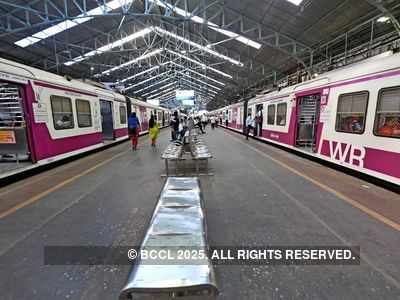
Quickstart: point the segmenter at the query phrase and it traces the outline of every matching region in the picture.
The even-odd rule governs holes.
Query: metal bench
[[[169,177],[166,181],[140,249],[169,249],[176,252],[176,247],[181,247],[185,249],[204,249],[205,253],[208,255],[208,245],[206,233],[206,226],[203,201],[200,190],[199,181],[197,177]],[[140,294],[140,299],[146,295],[158,294],[156,296],[201,296],[202,299],[215,297],[218,293],[213,267],[208,256],[203,260],[192,263],[188,261],[170,265],[164,264],[149,264],[139,259],[132,269],[127,282],[120,294],[119,300],[133,299]]]
[[[183,146],[175,143],[172,143],[168,145],[168,146],[164,151],[161,157],[165,162],[166,174],[168,177],[169,173],[169,161],[175,161],[175,164],[177,164],[177,161],[181,159],[183,151]]]

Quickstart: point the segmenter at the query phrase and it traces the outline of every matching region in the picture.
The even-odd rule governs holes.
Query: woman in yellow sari
[[[152,147],[156,147],[156,142],[159,132],[159,126],[154,116],[155,115],[151,115],[151,117],[149,121],[149,133],[151,141],[151,145]]]

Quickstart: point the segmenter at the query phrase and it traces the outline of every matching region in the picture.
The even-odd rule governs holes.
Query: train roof
[[[13,61],[0,58],[0,79],[8,79],[7,74],[14,75],[13,79],[22,81],[23,80],[36,80],[47,83],[70,88],[77,90],[91,92],[105,98],[112,99],[121,102],[126,102],[125,96],[107,89],[100,87],[100,85],[75,79],[71,79],[32,67],[27,66]],[[130,98],[133,103],[144,106],[164,110],[168,110],[168,109],[150,104],[133,98]]]
[[[324,73],[318,76],[317,78],[294,85],[283,89],[279,91],[277,90],[270,93],[259,95],[249,101],[249,105],[257,102],[264,101],[281,96],[289,95],[306,90],[319,88],[339,82],[343,82],[366,76],[400,68],[400,53],[393,54],[393,52],[389,51],[354,64],[348,65],[335,70]],[[230,105],[235,107],[238,103]]]

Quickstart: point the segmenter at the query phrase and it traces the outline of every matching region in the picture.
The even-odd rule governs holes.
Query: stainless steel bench
[[[198,178],[194,177],[169,177],[166,181],[142,244],[140,249],[169,249],[175,252],[177,247],[192,249],[203,249],[208,254],[208,245],[206,233],[206,225],[203,201],[200,190]],[[193,296],[212,297],[217,295],[218,291],[213,268],[208,256],[200,261],[193,263],[186,261],[176,264],[149,264],[140,259],[133,267],[125,286],[121,291],[119,299],[124,300],[133,299],[135,295],[152,294],[174,296]]]

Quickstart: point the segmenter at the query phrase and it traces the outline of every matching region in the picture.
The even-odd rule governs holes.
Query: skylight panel
[[[49,27],[30,36],[17,41],[14,44],[24,48],[34,44],[42,40],[55,35],[69,29],[93,19],[92,16],[105,14],[105,13],[119,8],[133,1],[134,0],[128,0],[124,1],[118,0],[114,0],[107,3],[103,6],[100,6],[91,10],[87,11],[87,14],[81,14],[75,17],[73,21],[69,20],[63,21],[59,23]]]
[[[64,63],[65,65],[69,66],[82,61],[86,59],[95,55],[101,54],[105,52],[109,51],[114,48],[119,47],[126,43],[136,39],[140,37],[142,37],[152,32],[152,28],[146,28],[141,30],[140,30],[130,35],[118,40],[101,47],[95,50],[93,50],[81,56],[79,56],[71,60]]]
[[[228,30],[222,29],[216,24],[209,21],[208,22],[209,26],[207,26],[211,29],[227,36],[235,39],[240,42],[257,49],[257,50],[261,48],[262,44],[258,43],[238,34]],[[168,8],[172,10],[178,14],[185,17],[190,17],[190,19],[194,22],[202,24],[204,23],[204,19],[200,17],[196,16],[191,16],[191,14],[186,12],[186,11],[177,7],[170,5],[168,5]],[[159,6],[166,8],[167,6],[166,4],[159,0],[152,0],[150,1],[154,2]]]

